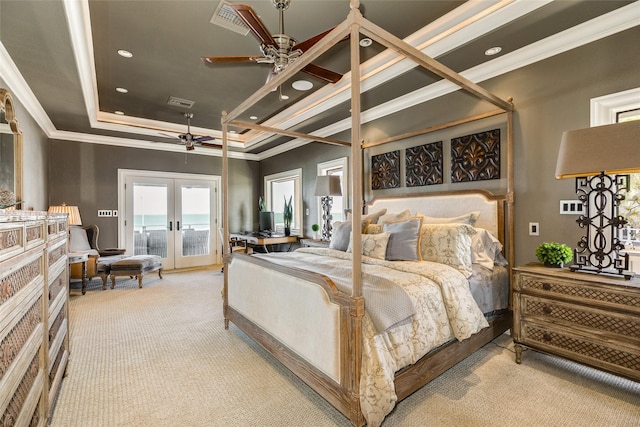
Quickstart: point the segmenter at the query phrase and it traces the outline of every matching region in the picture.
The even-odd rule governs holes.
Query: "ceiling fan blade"
[[[219,63],[247,62],[256,62],[256,60],[264,56],[208,56],[206,57],[201,57],[201,60],[206,63],[212,64]]]
[[[336,27],[333,27],[329,29],[310,38],[301,42],[295,44],[293,49],[299,49],[305,52],[318,42]]]
[[[299,49],[303,52],[305,52],[313,46],[323,38],[336,27],[333,27],[329,29],[310,38],[301,42],[295,44],[293,49]],[[339,41],[347,40],[350,36],[348,35]]]
[[[172,135],[167,133],[161,132],[158,133],[158,134],[164,137],[171,138],[180,138],[176,135]]]
[[[241,4],[230,4],[229,6],[234,10],[240,19],[244,22],[254,35],[262,44],[270,46],[277,46],[276,43],[271,34],[254,10],[249,5]]]
[[[193,141],[197,143],[201,143],[207,141],[215,140],[215,137],[207,136],[202,136],[198,137],[194,137],[193,140]]]
[[[314,64],[309,64],[304,67],[301,71],[313,76],[331,83],[335,83],[342,78],[342,74],[332,71]]]

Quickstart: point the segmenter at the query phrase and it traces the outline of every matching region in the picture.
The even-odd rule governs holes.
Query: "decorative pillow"
[[[423,218],[423,224],[432,224],[455,223],[460,223],[467,224],[473,226],[477,221],[480,215],[480,211],[474,211],[467,214],[455,217],[433,217],[427,216],[419,212],[415,215]]]
[[[366,234],[378,234],[383,232],[383,224],[371,224],[367,227],[366,232]]]
[[[387,210],[386,208],[373,213],[362,215],[361,218],[363,220],[370,220],[370,224],[374,224],[378,223],[378,221],[379,217],[385,214]],[[350,221],[352,216],[350,211],[347,215],[347,220]]]
[[[386,251],[389,239],[390,233],[381,233],[377,234],[364,234],[361,236],[362,254],[369,257],[380,259],[385,259]],[[353,239],[350,240],[347,252],[352,252]]]
[[[425,224],[421,227],[420,250],[422,260],[443,263],[455,268],[468,277],[472,274],[471,244],[472,240],[472,235],[476,233],[475,229],[469,225],[458,223],[450,223],[446,224]]]
[[[412,217],[410,210],[405,210],[405,211],[395,214],[386,214],[381,216],[378,220],[378,224],[392,223],[405,221],[411,219]]]
[[[420,240],[421,218],[414,218],[406,221],[393,223],[383,224],[383,231],[391,233],[388,241],[385,259],[390,261],[399,260],[421,260],[419,248]]]
[[[475,228],[476,232],[472,237],[472,250],[471,255],[473,264],[478,264],[488,269],[493,270],[495,262],[498,258],[498,254],[501,254],[502,248],[503,247],[500,241],[487,230],[482,228]]]
[[[332,229],[332,234],[329,246],[329,248],[339,250],[343,252],[347,250],[351,236],[352,229],[351,222],[334,222]],[[366,220],[362,220],[362,233],[365,233],[370,220]]]

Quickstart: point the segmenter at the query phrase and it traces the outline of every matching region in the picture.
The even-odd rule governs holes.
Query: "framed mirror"
[[[0,196],[5,196],[0,198],[0,208],[10,207],[14,206],[17,208],[21,207],[22,199],[22,133],[19,127],[17,118],[16,118],[12,96],[6,89],[0,88]],[[11,192],[15,195],[15,203],[6,203],[7,190]]]

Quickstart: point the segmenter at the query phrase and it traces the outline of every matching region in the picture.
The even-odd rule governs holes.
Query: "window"
[[[297,169],[266,176],[264,178],[265,199],[266,209],[274,212],[274,219],[276,232],[283,233],[284,229],[283,213],[284,209],[284,201],[292,197],[293,205],[293,218],[291,226],[291,235],[301,235],[302,223],[302,196],[301,191],[302,185],[302,169]]]
[[[595,126],[632,120],[640,120],[640,88],[629,90],[592,99],[591,102],[591,126]],[[619,239],[624,242],[627,241],[634,241],[636,245],[640,245],[640,173],[630,174],[630,189],[627,193],[624,201],[620,204],[619,212],[628,222],[627,227],[620,231]]]
[[[342,196],[333,196],[333,201],[331,209],[332,220],[332,224],[337,221],[342,221],[346,220],[344,211],[348,208],[348,194],[349,190],[348,169],[348,157],[344,157],[338,159],[317,164],[317,175],[336,175],[341,177],[341,186]],[[322,212],[320,198],[318,198],[318,224],[322,224]]]

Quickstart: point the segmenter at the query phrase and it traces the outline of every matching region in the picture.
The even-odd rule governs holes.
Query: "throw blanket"
[[[416,313],[411,300],[404,290],[389,279],[364,272],[362,272],[362,292],[365,299],[365,308],[377,332],[383,332],[395,325],[408,320]],[[296,256],[295,253],[273,253],[266,255],[254,255],[282,265],[317,272],[330,278],[339,290],[349,295],[352,293],[352,270],[350,266],[338,265],[329,265],[316,259],[311,260]]]

